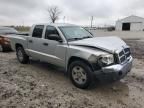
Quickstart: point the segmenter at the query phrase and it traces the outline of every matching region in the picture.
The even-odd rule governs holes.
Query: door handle
[[[31,40],[29,40],[29,43],[33,43],[33,41]]]
[[[43,43],[44,46],[48,46],[48,43]]]

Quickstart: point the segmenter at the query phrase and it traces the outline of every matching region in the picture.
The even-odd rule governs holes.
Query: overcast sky
[[[35,23],[43,23],[47,22],[49,23],[50,21],[48,17],[47,8],[52,5],[56,5],[57,6],[61,9],[62,13],[58,22],[63,24],[64,20],[63,21],[65,15],[65,22],[67,23],[71,23],[79,25],[90,25],[90,16],[94,16],[94,25],[98,26],[105,25],[114,25],[116,20],[127,16],[134,15],[144,17],[144,0],[0,0],[0,25],[31,25]]]

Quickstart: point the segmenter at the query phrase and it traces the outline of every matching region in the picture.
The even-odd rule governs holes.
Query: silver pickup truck
[[[131,52],[129,47],[124,41],[117,37],[95,37],[89,32],[83,28],[75,25],[67,24],[36,24],[38,25],[33,25],[30,31],[29,36],[23,36],[19,35],[15,36],[10,36],[11,43],[12,49],[16,50],[16,54],[19,62],[24,64],[28,63],[29,59],[29,57],[37,59],[41,61],[47,62],[64,68],[65,69],[73,84],[77,87],[83,89],[87,88],[96,80],[94,79],[98,79],[102,80],[103,79],[110,80],[114,81],[119,80],[125,76],[130,71],[132,67],[132,63],[133,59],[131,55]]]

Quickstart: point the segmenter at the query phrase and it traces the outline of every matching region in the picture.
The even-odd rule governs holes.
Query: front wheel
[[[91,84],[93,80],[92,78],[93,78],[92,74],[92,70],[89,65],[82,61],[75,61],[71,63],[69,67],[69,72],[70,78],[72,82],[75,86],[79,88],[84,89],[88,88]]]
[[[16,51],[17,58],[19,62],[23,64],[27,64],[29,60],[29,58],[25,52],[23,48],[24,47],[18,47]]]

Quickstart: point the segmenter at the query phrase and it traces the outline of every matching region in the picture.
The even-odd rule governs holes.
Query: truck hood
[[[121,39],[118,37],[112,36],[114,37],[97,37],[85,39],[76,41],[69,42],[68,41],[69,45],[81,46],[85,47],[96,48],[107,51],[108,52],[113,53],[118,50],[122,50],[123,48],[127,46],[125,42]]]

